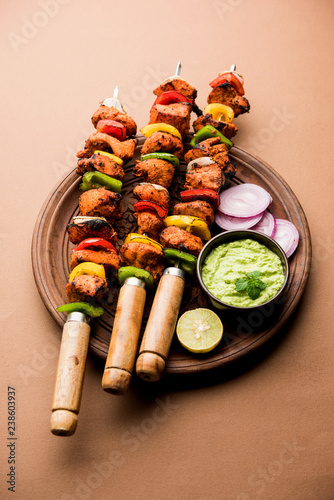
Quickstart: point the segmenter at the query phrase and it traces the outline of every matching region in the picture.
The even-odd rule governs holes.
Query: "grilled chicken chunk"
[[[153,152],[167,152],[181,158],[183,154],[183,146],[182,141],[178,138],[168,133],[158,131],[153,133],[152,135],[147,138],[142,148],[142,155]]]
[[[99,188],[97,189],[91,189],[84,192],[79,199],[79,209],[82,216],[98,216],[106,218],[110,222],[122,218],[122,197],[120,194],[112,192],[103,188]]]
[[[115,246],[117,239],[117,234],[112,227],[105,219],[97,218],[78,223],[67,224],[67,231],[69,236],[69,240],[74,244],[78,244],[85,239],[90,238],[102,238],[111,243]]]
[[[69,302],[78,302],[82,301],[91,303],[93,305],[98,305],[103,302],[107,300],[108,295],[108,291],[107,280],[99,277],[95,275],[82,275],[74,278],[72,282],[66,285],[66,291]]]
[[[125,141],[121,141],[107,134],[99,132],[97,132],[90,135],[86,141],[85,144],[84,150],[79,151],[77,154],[77,158],[90,158],[93,154],[95,150],[100,150],[113,153],[124,161],[125,163],[132,159],[135,149],[137,143],[137,139],[129,139]]]
[[[95,154],[90,158],[85,158],[78,160],[77,167],[77,175],[83,176],[87,172],[96,170],[100,172],[110,176],[121,181],[123,180],[125,173],[123,168],[109,157],[104,155]]]
[[[188,163],[193,160],[204,156],[210,156],[210,149],[212,146],[220,143],[220,138],[218,137],[213,137],[203,141],[198,144],[192,149],[187,152],[184,156],[184,160]]]
[[[126,129],[127,136],[131,136],[135,135],[137,131],[137,127],[135,121],[129,116],[125,113],[123,113],[112,106],[110,107],[103,105],[101,105],[94,114],[91,119],[94,126],[96,128],[98,121],[108,119],[114,120],[124,125]]]
[[[192,109],[192,104],[187,102],[182,102],[166,105],[156,104],[152,106],[150,113],[150,124],[157,123],[165,123],[169,124],[173,126],[179,131],[183,138],[185,138],[189,132],[190,122],[190,116]]]
[[[134,196],[139,200],[144,200],[154,202],[168,210],[169,208],[170,199],[169,192],[165,189],[161,189],[160,186],[154,186],[154,184],[148,183],[143,183],[136,186],[133,191]]]
[[[153,92],[157,97],[164,92],[169,91],[176,91],[180,93],[186,97],[191,100],[195,100],[197,94],[197,90],[184,80],[179,77],[174,77],[173,79],[167,80],[154,90]]]
[[[213,89],[210,93],[207,100],[208,103],[221,103],[228,106],[232,108],[236,117],[241,114],[249,112],[250,108],[250,105],[248,101],[245,97],[238,95],[235,89],[228,82],[224,82]]]
[[[120,252],[124,258],[127,264],[133,266],[149,271],[153,276],[155,282],[158,282],[163,273],[164,269],[164,255],[162,251],[152,246],[152,245],[133,242],[129,242],[131,243],[125,244],[121,247]]]
[[[219,192],[221,186],[224,184],[225,180],[224,175],[220,167],[216,164],[211,164],[207,166],[202,167],[199,165],[193,164],[193,169],[186,174],[185,190],[198,189],[212,189],[217,192]]]
[[[156,215],[150,212],[135,212],[134,215],[137,219],[138,227],[138,234],[144,234],[153,239],[159,242],[159,236],[161,232],[165,226],[164,222]]]
[[[156,159],[152,158],[147,160],[137,162],[133,170],[134,175],[143,177],[147,182],[151,183],[158,184],[168,189],[172,181],[175,169],[173,165],[169,162],[164,160]]]
[[[104,265],[106,273],[110,273],[112,271],[116,271],[123,265],[123,260],[121,256],[112,251],[107,249],[97,251],[93,250],[85,249],[84,250],[76,251],[72,253],[70,264],[71,270],[79,264],[83,262],[92,262],[97,264]]]
[[[230,123],[222,121],[214,120],[210,114],[205,114],[207,115],[202,115],[197,118],[193,123],[193,127],[196,133],[205,125],[211,125],[219,131],[226,137],[230,139],[235,136],[238,130],[237,126],[233,123]]]
[[[200,238],[176,226],[170,226],[165,228],[160,235],[160,242],[164,247],[169,248],[175,248],[192,254],[198,256],[203,247],[203,243]]]
[[[203,141],[198,144],[192,149],[187,152],[184,157],[185,161],[188,163],[193,160],[202,157],[207,156],[211,157],[213,161],[218,164],[225,174],[231,177],[235,174],[236,170],[236,166],[232,163],[228,155],[229,149],[227,145],[223,143],[220,143],[219,137],[213,137],[215,138],[210,138]]]
[[[189,202],[179,203],[174,206],[173,215],[189,215],[198,217],[209,225],[211,225],[214,221],[215,216],[214,211],[212,207],[208,202],[199,200]]]

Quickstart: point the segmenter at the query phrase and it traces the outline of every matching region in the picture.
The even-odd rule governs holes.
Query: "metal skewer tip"
[[[180,74],[181,68],[181,64],[180,60],[177,64],[175,75],[175,76],[179,76]]]
[[[117,84],[114,90],[113,96],[114,98],[118,98],[118,96],[119,90]]]
[[[236,65],[237,64],[233,63],[230,68],[230,71],[235,71],[236,69]]]

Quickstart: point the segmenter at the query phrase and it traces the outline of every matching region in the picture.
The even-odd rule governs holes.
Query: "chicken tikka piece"
[[[149,271],[152,275],[156,283],[158,282],[163,273],[165,265],[165,260],[163,252],[152,245],[132,242],[122,245],[120,252],[128,266],[134,266]]]

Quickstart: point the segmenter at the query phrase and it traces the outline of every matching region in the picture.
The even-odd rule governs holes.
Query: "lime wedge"
[[[179,319],[176,328],[176,332],[178,339],[183,347],[192,352],[197,353],[205,353],[210,351],[216,347],[222,339],[223,331],[223,325],[218,315],[211,310],[203,308],[199,308],[185,312]]]

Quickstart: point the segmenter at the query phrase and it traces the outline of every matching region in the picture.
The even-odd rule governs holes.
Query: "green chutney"
[[[240,307],[252,307],[263,304],[271,299],[278,294],[284,283],[285,279],[281,259],[264,245],[252,239],[241,239],[231,242],[222,244],[215,248],[207,257],[204,262],[202,269],[202,278],[205,285],[210,292],[217,298],[227,304]],[[261,273],[260,278],[267,286],[260,294],[258,298],[253,301],[248,295],[247,290],[239,292],[236,289],[236,281],[240,278],[245,278],[248,272],[257,271]]]

